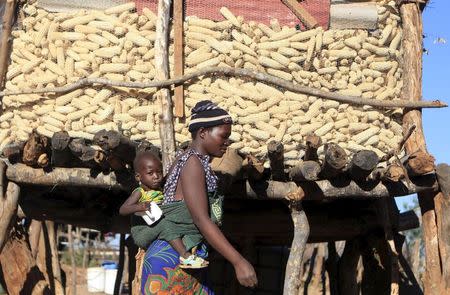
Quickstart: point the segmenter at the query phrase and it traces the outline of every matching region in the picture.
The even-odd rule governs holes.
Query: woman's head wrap
[[[232,124],[232,119],[228,112],[218,106],[212,102],[208,100],[204,100],[197,103],[191,111],[191,119],[189,125],[189,132],[193,132],[197,130],[202,127],[205,128],[216,126],[224,124]]]

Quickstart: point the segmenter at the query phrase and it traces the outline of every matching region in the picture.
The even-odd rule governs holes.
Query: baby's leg
[[[180,256],[184,258],[188,258],[190,255],[190,254],[186,249],[184,244],[183,243],[181,238],[179,238],[169,241],[169,244],[178,252]]]

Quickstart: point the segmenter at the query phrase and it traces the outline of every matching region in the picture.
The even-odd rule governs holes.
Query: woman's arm
[[[205,189],[205,174],[202,166],[199,160],[195,157],[190,157],[183,168],[180,179],[182,192],[184,200],[190,212],[194,222],[210,245],[231,263],[235,268],[237,278],[241,284],[248,287],[254,287],[257,283],[256,273],[250,263],[235,250],[225,237],[217,225],[212,222],[209,215],[209,210],[208,201]]]
[[[119,214],[122,215],[129,215],[134,213],[139,212],[145,211],[147,206],[147,202],[143,203],[138,203],[140,196],[141,198],[141,193],[139,190],[135,190],[122,205],[119,210]]]

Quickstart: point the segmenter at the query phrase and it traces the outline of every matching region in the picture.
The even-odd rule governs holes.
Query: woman
[[[209,165],[210,157],[222,157],[230,143],[229,139],[232,121],[230,115],[210,101],[201,101],[193,108],[189,129],[192,135],[192,142],[189,148],[176,159],[169,171],[164,189],[164,204],[175,202],[184,202],[191,216],[194,223],[208,243],[212,247],[233,265],[237,279],[241,285],[248,287],[254,287],[257,283],[256,275],[253,267],[244,257],[240,255],[228,241],[215,223],[211,220],[210,211],[221,211],[214,208],[210,209],[212,197],[217,189],[217,178]],[[178,254],[166,241],[158,240],[151,244],[146,253],[143,268],[141,289],[143,294],[214,294],[206,281],[205,272],[197,271],[189,273],[181,270],[178,266]],[[196,249],[196,255],[206,258],[207,252],[204,244],[200,244]]]

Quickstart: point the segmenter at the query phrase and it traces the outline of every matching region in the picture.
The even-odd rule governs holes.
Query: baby
[[[128,215],[147,211],[151,211],[150,203],[154,202],[157,204],[161,204],[164,198],[163,192],[161,190],[161,184],[163,179],[162,172],[162,164],[158,157],[149,151],[138,153],[133,163],[135,173],[135,177],[140,186],[133,191],[129,197],[120,208],[119,213],[122,215]],[[207,261],[187,251],[180,235],[179,237],[166,241],[180,254],[180,268],[202,268],[208,265]],[[157,227],[160,220],[149,226],[144,227],[133,222],[132,225],[131,233],[135,241],[138,241],[143,234],[153,237],[157,234],[159,239],[163,239],[155,231],[153,227]]]

